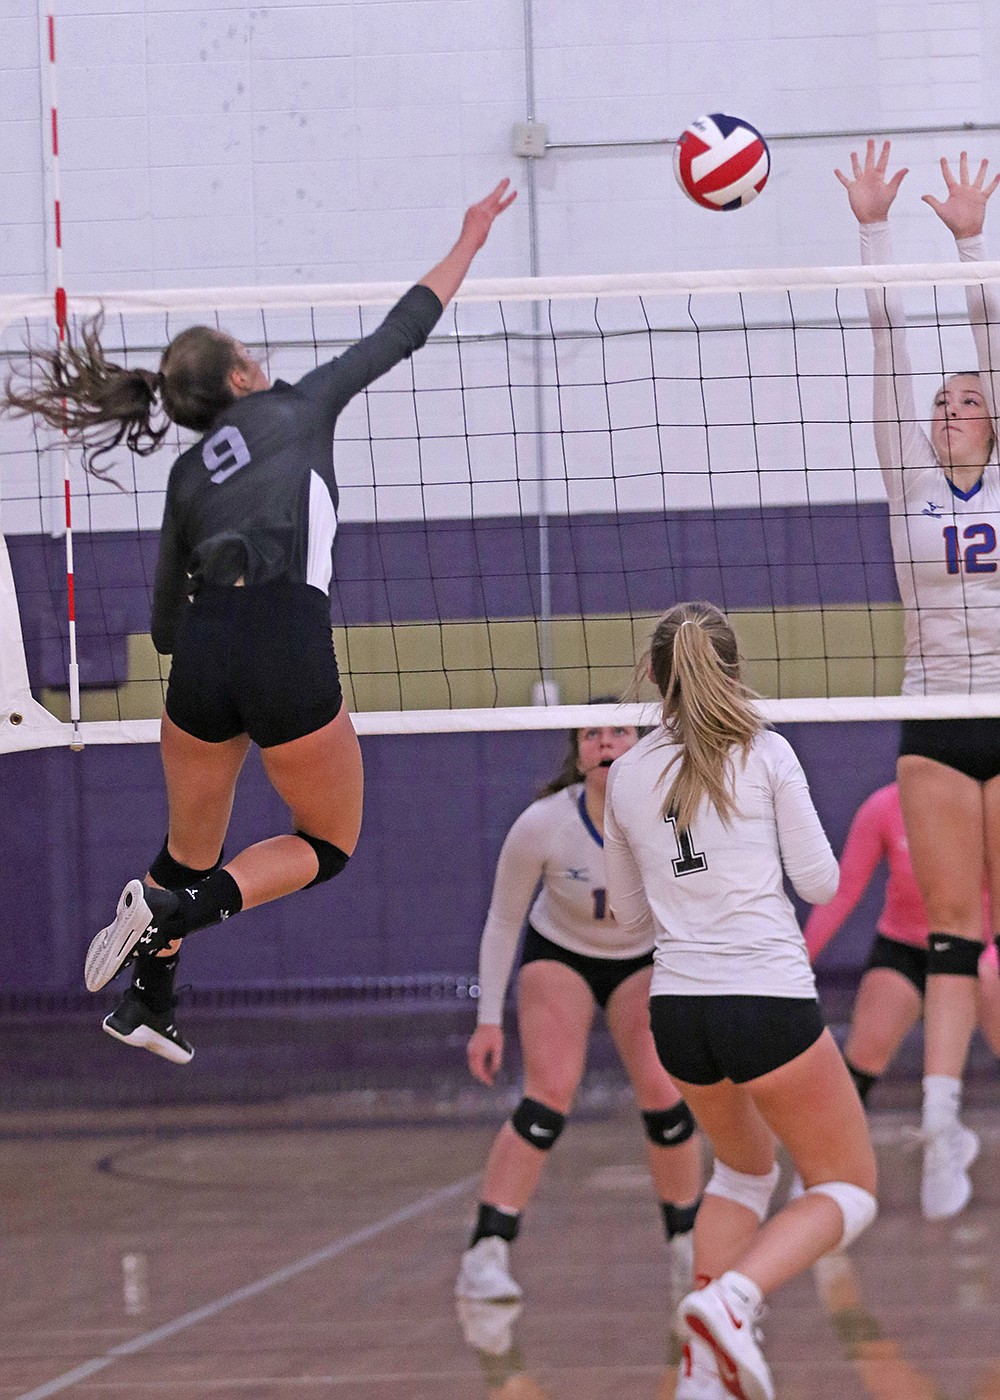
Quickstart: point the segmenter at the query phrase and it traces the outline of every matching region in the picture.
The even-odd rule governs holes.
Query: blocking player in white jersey
[[[702,1186],[700,1152],[692,1114],[658,1061],[649,1026],[648,1001],[652,961],[652,936],[623,931],[612,918],[606,902],[603,849],[604,794],[611,762],[636,744],[638,732],[633,726],[595,727],[571,731],[569,750],[560,773],[516,820],[503,843],[480,949],[478,1023],[467,1048],[470,1071],[481,1082],[491,1086],[504,1058],[503,1005],[525,919],[527,923],[518,976],[518,1025],[524,1072],[523,1098],[495,1139],[487,1161],[476,1223],[461,1265],[455,1292],[468,1300],[518,1299],[522,1291],[510,1273],[509,1248],[581,1083],[595,1007],[600,1006],[643,1115],[648,1163],[671,1253],[671,1286],[678,1302],[692,1279],[692,1231]]]
[[[767,730],[741,680],[736,639],[724,616],[709,603],[684,603],[666,613],[655,630],[645,664],[663,699],[662,723],[615,763],[609,776],[605,820],[605,855],[609,898],[623,937],[655,939],[650,1018],[659,1057],[714,1147],[716,1161],[695,1226],[695,1268],[700,1288],[682,1301],[679,1319],[691,1331],[676,1394],[684,1400],[773,1400],[775,1389],[753,1326],[763,1297],[837,1246],[846,1247],[876,1216],[876,1169],[862,1105],[840,1052],[823,1022],[805,944],[783,882],[786,875],[803,900],[824,904],[837,891],[838,869],[796,756],[784,738]],[[804,1194],[764,1223],[778,1175],[774,1140],[784,1143],[805,1185]]]
[[[898,295],[892,288],[866,294],[875,347],[875,444],[889,501],[892,548],[905,615],[906,645],[905,694],[1000,694],[1000,469],[996,461],[994,424],[1000,393],[1000,300],[993,286],[971,285],[965,290],[979,371],[947,377],[936,396],[928,433],[919,424],[905,334],[905,315]],[[897,775],[911,861],[929,919],[924,1060],[922,1211],[927,1218],[947,1218],[963,1210],[973,1192],[968,1169],[979,1144],[959,1120],[962,1080],[976,1017],[977,968],[983,946],[982,892],[985,879],[993,908],[1000,909],[1000,722],[994,718],[914,719],[903,722]],[[887,176],[890,145],[885,142],[877,159],[870,139],[863,162],[852,152],[852,178],[836,171],[860,226],[862,259],[870,264],[892,261],[887,218],[906,171]],[[946,159],[941,161],[947,198],[923,197],[953,235],[962,261],[976,262],[984,257],[983,229],[987,202],[1000,183],[1000,175],[988,181],[986,160],[971,179],[967,155],[962,152],[957,180]]]

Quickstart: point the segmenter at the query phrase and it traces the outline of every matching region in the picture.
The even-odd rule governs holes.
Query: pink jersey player
[[[840,862],[840,886],[831,903],[813,908],[803,931],[811,961],[815,961],[860,901],[881,861],[888,865],[886,892],[875,938],[858,993],[844,1054],[863,1101],[893,1058],[903,1038],[921,1016],[926,975],[928,922],[923,902],[911,865],[897,784],[893,783],[877,790],[859,808],[849,830]],[[989,899],[984,890],[983,920],[985,949],[979,963],[979,1025],[995,1053],[1000,1054],[1000,982],[996,947],[992,939]]]
[[[859,808],[851,825],[840,861],[840,883],[837,894],[829,904],[815,907],[808,918],[804,932],[810,959],[813,963],[859,902],[881,861],[886,860],[888,871],[884,905],[876,928],[883,937],[926,950],[928,924],[923,902],[911,865],[897,784],[893,783],[876,790]],[[984,940],[989,946],[988,953],[996,966],[996,950],[991,941],[992,937],[988,897],[984,891]]]

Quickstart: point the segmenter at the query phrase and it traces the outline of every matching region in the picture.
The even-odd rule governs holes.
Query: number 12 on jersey
[[[970,542],[964,550],[964,568],[966,573],[991,573],[997,571],[997,561],[982,558],[995,552],[997,545],[997,537],[993,526],[985,522],[968,526],[962,532],[962,539]],[[943,529],[947,574],[952,575],[961,573],[963,566],[963,553],[960,548],[958,526],[948,526]]]

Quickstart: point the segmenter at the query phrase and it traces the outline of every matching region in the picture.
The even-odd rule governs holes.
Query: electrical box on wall
[[[541,158],[545,156],[548,139],[548,128],[544,123],[534,122],[520,122],[513,125],[512,132],[512,150],[515,155],[530,158]]]

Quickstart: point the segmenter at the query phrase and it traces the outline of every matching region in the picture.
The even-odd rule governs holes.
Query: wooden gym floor
[[[503,1107],[489,1117],[414,1094],[351,1092],[240,1107],[202,1106],[0,1112],[0,1398],[34,1400],[57,1395],[93,1400],[478,1400],[670,1400],[675,1380],[669,1337],[667,1256],[644,1170],[638,1117],[623,1093],[600,1094],[570,1123],[515,1247],[515,1271],[525,1290],[524,1307],[479,1308],[459,1318],[451,1289],[473,1209],[479,1172]],[[889,1107],[871,1116],[882,1172],[882,1216],[850,1254],[792,1283],[773,1298],[765,1334],[781,1400],[1000,1400],[1000,1122],[994,1109],[976,1106],[966,1117],[984,1135],[973,1204],[953,1223],[928,1225],[917,1210],[919,1155],[906,1141],[913,1110]]]

